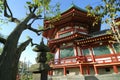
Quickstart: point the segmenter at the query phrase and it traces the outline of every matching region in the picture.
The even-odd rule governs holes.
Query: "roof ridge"
[[[67,11],[72,8],[75,8],[81,11],[86,12],[88,11],[86,10],[82,8],[81,8],[73,3],[69,6],[71,7],[69,7],[65,10],[61,13],[63,13]]]

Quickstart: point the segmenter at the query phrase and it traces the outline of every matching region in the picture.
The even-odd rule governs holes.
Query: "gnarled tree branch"
[[[10,19],[11,22],[20,23],[20,22],[21,21],[16,18],[14,18],[11,10],[8,5],[7,1],[5,0],[3,0],[4,10],[4,16]],[[8,15],[8,13],[9,13],[9,14]]]
[[[1,37],[0,38],[0,42],[4,44],[6,43],[6,39],[5,39]]]
[[[32,39],[31,38],[21,44],[18,48],[17,50],[17,54],[23,53],[21,52],[24,51],[26,47],[27,47],[30,42],[32,42]]]
[[[28,6],[30,13],[34,13],[38,7],[37,5],[33,6]]]
[[[53,28],[54,27],[48,27],[44,29],[41,29],[39,30],[31,27],[31,25],[28,25],[28,29],[34,32],[38,35],[42,34],[41,33],[41,32],[49,30]]]

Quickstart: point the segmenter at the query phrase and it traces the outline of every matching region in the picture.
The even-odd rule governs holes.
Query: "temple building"
[[[61,13],[61,15],[60,19],[52,22],[52,24],[50,20],[45,20],[44,23],[45,28],[47,28],[51,26],[55,26],[51,29],[43,32],[43,36],[47,38],[48,40],[48,45],[50,49],[51,52],[55,55],[54,57],[54,61],[51,65],[51,67],[54,69],[49,72],[49,74],[53,79],[54,80],[64,80],[64,79],[56,79],[62,76],[65,78],[67,76],[67,79],[65,79],[66,80],[81,80],[78,78],[75,79],[74,77],[80,75],[84,76],[87,75],[98,75],[115,74],[115,75],[119,74],[120,70],[120,44],[118,43],[117,42],[113,34],[109,34],[110,29],[100,31],[101,25],[101,20],[98,21],[98,25],[97,23],[94,27],[93,24],[94,20],[95,22],[95,17],[93,17],[87,16],[87,11],[84,10],[75,5],[72,5],[70,8],[65,11]],[[90,80],[108,80],[106,79],[87,79]],[[120,21],[120,18],[115,19],[115,21],[116,23]],[[72,79],[68,79],[69,78],[68,76],[72,76]],[[120,29],[120,26],[117,27]],[[96,14],[96,16],[100,16],[98,15]],[[115,79],[113,80],[117,80],[119,79]]]

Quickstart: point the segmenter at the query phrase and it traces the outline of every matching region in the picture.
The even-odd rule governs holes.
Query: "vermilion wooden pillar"
[[[98,73],[98,70],[96,66],[94,66],[95,75],[99,74]]]
[[[50,75],[50,71],[48,71],[48,75]]]
[[[53,70],[51,70],[50,73],[50,75],[53,75]]]
[[[53,71],[51,70],[52,71],[48,71],[48,75],[52,75],[51,76],[53,75]]]
[[[84,75],[82,74],[84,74],[82,66],[82,64],[79,65],[80,70],[80,74]]]
[[[63,67],[64,76],[66,76],[66,67]]]
[[[95,62],[95,59],[92,48],[90,48],[91,57],[93,62]]]
[[[89,66],[86,66],[86,73],[89,75],[90,74],[90,70]]]
[[[118,61],[118,59],[115,53],[115,50],[114,50],[112,45],[110,43],[109,46],[111,49],[115,57],[116,61],[117,63]]]
[[[76,56],[78,56],[78,48],[79,47],[75,46]]]
[[[58,50],[58,56],[59,60],[58,58],[58,64],[60,64],[60,48],[56,49]]]
[[[80,50],[80,54],[82,57],[83,53],[81,47]]]
[[[92,48],[90,48],[91,56],[93,62],[96,62],[95,59]],[[95,73],[96,76],[98,74],[98,70],[96,66],[93,64]]]
[[[118,69],[116,65],[114,65],[113,68],[114,72],[117,73],[118,73]]]

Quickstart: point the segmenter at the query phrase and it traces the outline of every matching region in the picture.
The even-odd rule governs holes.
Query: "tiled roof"
[[[90,36],[93,36],[91,37],[96,36],[106,35],[108,33],[106,32],[110,30],[108,29],[104,30],[91,33]]]
[[[72,8],[75,8],[81,11],[86,12],[88,11],[84,9],[83,9],[78,6],[74,4],[72,4],[69,8],[62,12],[63,13],[67,11]]]

